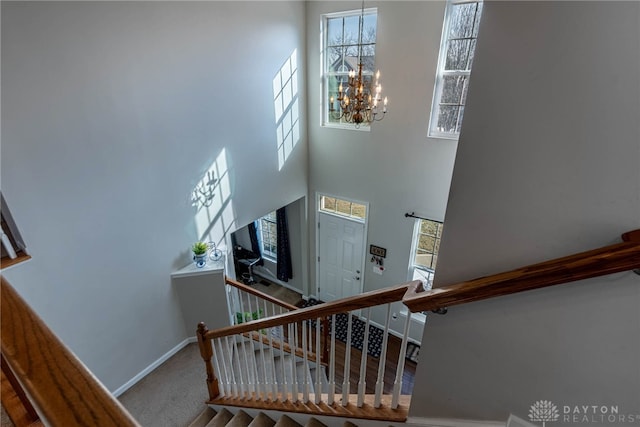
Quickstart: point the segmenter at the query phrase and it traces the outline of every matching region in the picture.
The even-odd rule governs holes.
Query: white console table
[[[193,262],[179,270],[175,271],[171,274],[172,282],[175,287],[180,303],[187,332],[194,337],[199,322],[204,322],[210,330],[228,325],[227,304],[225,293],[225,274],[224,270],[225,262],[224,257],[216,261],[208,259],[205,267],[199,268]]]

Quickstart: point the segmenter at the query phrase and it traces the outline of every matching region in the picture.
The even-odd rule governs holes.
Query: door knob
[[[356,280],[360,280],[360,278],[361,277],[357,276],[352,277]]]

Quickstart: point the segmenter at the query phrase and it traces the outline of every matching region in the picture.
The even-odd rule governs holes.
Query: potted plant
[[[207,252],[209,248],[207,244],[203,242],[195,242],[192,247],[193,254],[193,259],[197,267],[202,268],[206,264],[206,260]]]

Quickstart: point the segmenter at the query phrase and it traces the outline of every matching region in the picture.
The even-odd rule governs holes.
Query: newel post
[[[215,375],[212,364],[213,350],[212,342],[206,338],[206,333],[209,331],[204,322],[199,322],[197,330],[197,338],[201,356],[205,364],[207,375],[207,387],[209,395],[209,399],[212,400],[220,394],[219,391],[218,380]]]

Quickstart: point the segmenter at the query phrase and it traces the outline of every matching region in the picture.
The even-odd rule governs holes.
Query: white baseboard
[[[437,418],[413,417],[408,417],[406,423],[407,426],[418,427],[424,426],[425,427],[505,427],[505,422],[493,421],[483,421],[459,419]]]
[[[118,397],[154,370],[163,363],[189,344],[192,343],[197,342],[197,338],[194,336],[185,339],[158,359],[144,369],[112,393],[114,397]]]

